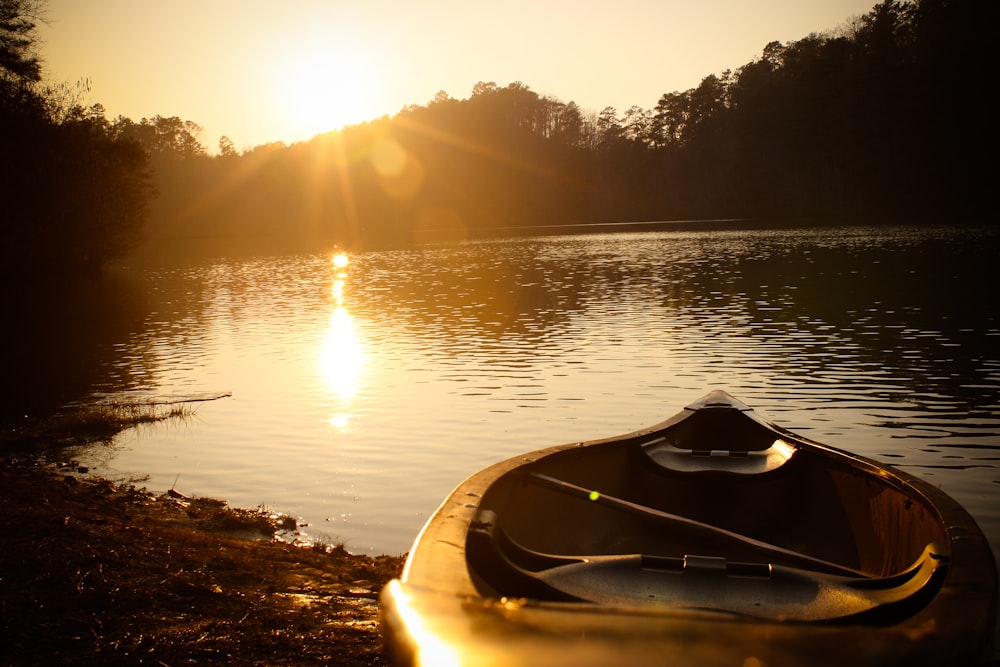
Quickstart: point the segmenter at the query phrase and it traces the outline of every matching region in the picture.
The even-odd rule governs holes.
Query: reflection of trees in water
[[[432,335],[441,343],[459,354],[466,339],[502,339],[527,345],[540,342],[546,332],[578,310],[579,277],[565,272],[564,268],[539,258],[530,244],[511,246],[520,256],[506,256],[504,245],[469,244],[462,246],[426,250],[422,252],[382,252],[373,257],[362,256],[359,288],[363,293],[360,312],[375,319],[391,318],[422,335]]]
[[[139,285],[124,276],[86,274],[71,282],[4,285],[2,297],[8,317],[4,327],[0,352],[3,356],[3,394],[0,398],[0,420],[12,423],[25,417],[35,418],[44,416],[64,403],[82,398],[90,389],[106,387],[119,388],[143,384],[143,376],[152,372],[152,366],[129,344],[134,334],[142,329],[149,305]],[[131,358],[130,363],[122,364],[122,357]]]
[[[952,232],[918,232],[914,238],[841,234],[829,239],[818,238],[815,243],[773,248],[762,257],[743,260],[731,291],[757,295],[747,305],[759,335],[784,341],[789,355],[798,355],[802,369],[816,373],[819,380],[829,379],[847,383],[881,377],[894,386],[904,385],[909,395],[887,394],[887,399],[933,403],[942,393],[968,402],[970,406],[984,406],[996,400],[975,385],[996,387],[999,379],[995,365],[995,346],[990,343],[1000,322],[987,274],[998,247],[996,233],[979,231],[966,236]]]
[[[423,336],[431,336],[451,355],[490,341],[501,349],[520,349],[537,356],[545,353],[549,341],[572,332],[577,315],[595,306],[610,314],[621,308],[622,321],[642,320],[645,326],[661,326],[689,342],[693,336],[747,346],[749,362],[783,359],[771,372],[777,382],[784,373],[819,385],[865,384],[888,400],[933,404],[936,396],[947,395],[976,409],[988,405],[999,381],[991,338],[1000,325],[987,278],[997,247],[996,233],[930,230],[879,232],[868,229],[850,231],[769,232],[677,235],[618,235],[473,244],[436,252],[395,254],[396,265],[367,286],[379,285],[364,308],[380,313],[379,302]],[[643,319],[631,310],[646,309]]]
[[[572,331],[577,314],[596,306],[611,314],[621,307],[622,320],[637,319],[631,309],[646,309],[645,326],[663,326],[689,339],[700,336],[729,340],[739,338],[786,362],[772,372],[814,376],[816,382],[870,382],[879,376],[923,396],[945,391],[960,395],[977,393],[966,388],[976,377],[988,380],[988,330],[996,330],[996,311],[990,311],[985,278],[994,238],[925,231],[910,239],[865,232],[739,233],[676,235],[621,235],[482,243],[438,250],[378,254],[378,270],[363,278],[365,316],[390,317],[442,347],[434,351],[461,355],[463,348],[479,350],[486,340],[502,349],[520,349],[535,355],[544,354],[549,341]]]

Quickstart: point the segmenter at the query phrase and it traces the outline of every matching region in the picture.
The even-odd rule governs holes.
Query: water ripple
[[[333,531],[352,548],[401,553],[443,496],[469,473],[502,458],[539,447],[621,433],[657,422],[712,388],[726,388],[772,420],[822,442],[927,474],[974,510],[996,545],[1000,543],[996,496],[1000,393],[1000,318],[988,287],[997,247],[995,232],[949,229],[857,228],[750,232],[665,232],[504,240],[359,254],[341,276],[324,253],[214,262],[144,275],[153,307],[132,339],[117,348],[112,376],[125,379],[102,392],[190,393],[202,389],[234,391],[234,398],[203,407],[192,424],[126,436],[112,469],[151,475],[151,483],[168,489],[177,475],[185,492],[223,497],[238,505],[266,504]]]

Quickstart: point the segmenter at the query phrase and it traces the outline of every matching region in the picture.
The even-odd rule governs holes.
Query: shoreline
[[[354,665],[383,665],[377,622],[377,598],[381,588],[401,571],[405,556],[372,556],[352,554],[339,545],[296,546],[273,539],[283,518],[231,507],[221,500],[157,496],[133,485],[75,475],[72,469],[28,459],[0,460],[0,654],[4,665],[40,664],[107,665],[137,664]]]

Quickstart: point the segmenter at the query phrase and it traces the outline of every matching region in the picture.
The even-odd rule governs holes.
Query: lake
[[[153,490],[222,498],[237,506],[259,506],[301,519],[306,536],[363,553],[403,553],[440,502],[463,478],[498,460],[545,446],[615,435],[661,421],[713,388],[724,388],[771,420],[809,438],[901,467],[941,487],[969,508],[1000,554],[1000,321],[992,278],[1000,246],[996,232],[978,228],[846,227],[769,230],[648,231],[484,240],[353,254],[337,262],[334,247],[315,253],[137,263],[75,289],[65,314],[35,303],[36,321],[59,331],[21,336],[37,391],[61,389],[84,399],[179,399],[231,392],[232,396],[198,404],[194,417],[126,432],[110,446],[91,447],[75,455],[96,474],[140,481]]]

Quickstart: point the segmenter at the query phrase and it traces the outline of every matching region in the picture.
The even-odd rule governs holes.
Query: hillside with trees
[[[122,254],[141,229],[149,240],[193,239],[285,249],[330,242],[350,247],[401,246],[428,238],[460,238],[554,225],[687,219],[736,218],[854,222],[976,222],[984,220],[992,171],[985,162],[996,141],[985,90],[996,59],[987,31],[995,24],[998,4],[989,0],[888,0],[835,32],[767,44],[752,62],[705,77],[695,89],[664,93],[654,108],[592,111],[536,92],[523,83],[479,82],[464,100],[442,91],[426,104],[406,107],[395,115],[321,135],[305,143],[262,145],[239,154],[225,137],[214,156],[201,144],[199,126],[175,117],[105,120],[101,106],[58,104],[38,90],[39,70],[27,47],[4,39],[2,65],[5,234],[28,250],[21,257],[42,257],[46,238],[50,261],[91,263]],[[30,0],[1,0],[0,34],[19,36],[16,18]],[[156,192],[145,224],[150,182]]]
[[[608,222],[719,218],[792,219],[830,222],[971,222],[985,219],[990,171],[983,167],[996,136],[982,88],[997,60],[987,35],[998,6],[986,0],[887,1],[831,34],[812,34],[792,43],[767,43],[758,58],[733,70],[707,75],[695,89],[663,94],[655,108],[604,109],[596,113],[535,92],[523,83],[478,82],[467,99],[455,99],[443,91],[427,104],[407,107],[394,116],[351,127],[290,146],[274,145],[176,164],[159,175],[180,198],[158,206],[153,233],[192,237],[272,234],[329,238],[342,244],[399,245],[430,236],[488,235],[501,229]]]

